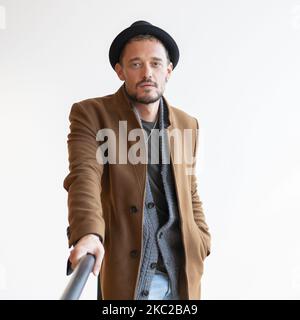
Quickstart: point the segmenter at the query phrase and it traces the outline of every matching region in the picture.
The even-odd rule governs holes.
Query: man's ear
[[[167,74],[166,81],[168,81],[171,76],[173,70],[173,66],[172,62],[170,62],[167,68]]]
[[[120,63],[117,63],[115,66],[115,71],[117,74],[120,80],[125,81],[124,72],[123,74],[123,69]]]

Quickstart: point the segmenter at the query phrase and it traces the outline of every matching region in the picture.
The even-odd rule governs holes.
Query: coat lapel
[[[173,162],[174,156],[174,149],[173,142],[170,141],[170,132],[177,126],[175,122],[176,122],[172,108],[166,98],[163,95],[163,104],[166,112],[164,122],[159,125],[161,130],[162,126],[166,129],[163,136],[163,142],[164,144],[163,153],[166,160],[168,156],[171,158],[169,160],[171,164],[174,176],[176,186],[176,190],[179,187],[176,182],[177,178],[180,174],[178,165],[174,166]],[[126,93],[125,88],[125,84],[124,82],[115,94],[115,102],[116,112],[119,116],[119,120],[127,121],[127,138],[130,131],[138,128],[143,129],[134,111],[134,109]],[[146,188],[145,187],[146,179],[146,175],[147,165],[145,164],[140,163],[133,165],[133,167],[142,189]],[[127,140],[128,145],[128,149],[136,142]],[[168,154],[170,151],[170,157]]]

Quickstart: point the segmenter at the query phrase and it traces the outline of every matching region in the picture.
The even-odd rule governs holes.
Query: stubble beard
[[[125,90],[127,95],[132,102],[135,103],[139,103],[147,105],[153,103],[157,101],[162,97],[163,93],[162,91],[158,90],[156,90],[156,92],[155,96],[150,96],[152,95],[147,96],[147,95],[142,97],[138,97],[137,94],[133,94],[129,93],[125,85]],[[151,89],[146,89],[146,91],[150,92]]]

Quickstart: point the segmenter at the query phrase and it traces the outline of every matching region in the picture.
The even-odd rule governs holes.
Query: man
[[[64,180],[64,188],[68,191],[69,225],[68,229],[69,247],[74,246],[69,258],[73,269],[83,255],[90,253],[95,255],[96,261],[93,271],[96,276],[101,269],[100,277],[103,299],[175,299],[200,299],[200,282],[203,272],[204,259],[210,254],[210,234],[206,223],[198,193],[195,173],[195,160],[189,167],[187,163],[176,161],[177,156],[186,155],[190,149],[194,160],[196,156],[198,136],[198,120],[183,111],[171,106],[163,95],[166,84],[179,59],[179,52],[176,42],[167,32],[145,21],[137,21],[118,35],[111,44],[109,55],[110,62],[120,80],[125,81],[116,93],[102,97],[80,101],[72,106],[70,114],[70,132],[68,136],[69,164],[70,172]],[[191,133],[184,146],[188,148],[175,150],[184,139],[175,140],[176,133],[180,138],[186,129]],[[143,135],[136,139],[138,130],[143,131]]]

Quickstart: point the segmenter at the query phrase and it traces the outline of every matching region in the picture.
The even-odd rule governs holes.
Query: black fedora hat
[[[162,42],[166,48],[169,54],[170,59],[173,65],[173,69],[175,68],[178,62],[179,58],[179,50],[177,45],[174,39],[166,32],[160,28],[146,21],[139,20],[135,22],[129,27],[124,30],[116,36],[111,45],[109,51],[109,57],[110,63],[114,70],[114,68],[116,63],[120,62],[119,61],[120,54],[126,43],[133,37],[142,34],[149,34],[154,36]]]

